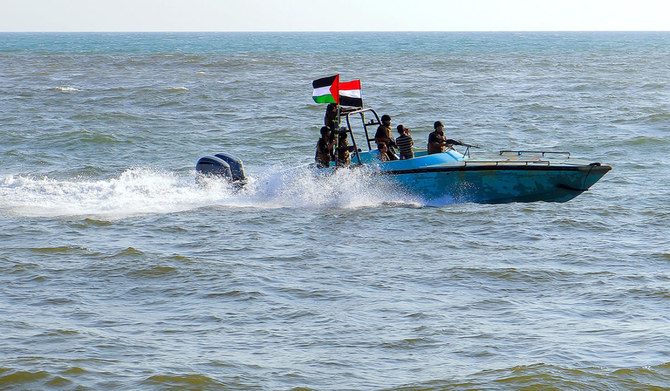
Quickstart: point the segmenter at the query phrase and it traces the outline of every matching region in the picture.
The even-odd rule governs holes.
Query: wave
[[[617,369],[610,369],[599,367],[573,368],[541,363],[540,364],[522,365],[501,369],[486,370],[469,376],[465,379],[436,380],[392,389],[417,391],[443,389],[568,389],[572,390],[595,389],[665,389],[670,379],[670,362],[653,366]]]
[[[69,145],[78,145],[83,142],[85,143],[98,144],[110,144],[122,142],[115,134],[110,132],[85,129],[69,131],[59,134],[59,137]],[[113,118],[115,115],[109,115],[108,118]]]
[[[670,363],[652,366],[625,368],[615,370],[599,367],[573,368],[542,363],[538,364],[522,365],[500,369],[487,369],[461,379],[457,378],[443,379],[383,388],[389,390],[422,391],[448,389],[460,390],[479,389],[562,389],[571,390],[594,389],[666,389],[670,376]],[[119,380],[123,388],[134,389],[150,387],[177,389],[226,389],[255,388],[248,385],[243,386],[235,379],[222,378],[220,374],[172,371],[150,373],[144,378]],[[42,370],[7,368],[0,367],[0,388],[48,389],[77,388],[75,386],[85,386],[87,381],[80,376],[90,371],[78,366],[73,366],[59,373]],[[300,376],[306,384],[293,389],[312,389],[305,386],[315,380]],[[256,381],[260,386],[264,381],[260,378],[248,377],[249,381]],[[407,341],[411,345],[417,341]],[[215,365],[228,365],[223,362]]]
[[[274,167],[262,172],[259,176],[249,177],[247,185],[239,190],[219,178],[205,178],[197,183],[194,170],[181,174],[146,168],[131,168],[121,173],[118,177],[107,179],[74,178],[64,180],[26,175],[12,175],[0,176],[0,211],[12,214],[31,217],[73,217],[85,219],[115,219],[141,215],[175,213],[210,207],[297,208],[356,208],[389,204],[396,205],[416,205],[420,203],[381,178],[372,176],[362,170],[339,170],[331,175],[319,174],[309,168],[285,169]]]
[[[59,247],[40,247],[30,248],[29,250],[34,252],[41,253],[63,253],[61,254],[81,251],[86,251],[88,249],[77,246],[61,246]]]
[[[64,86],[62,87],[56,87],[51,89],[52,91],[67,92],[79,92],[83,90],[72,87],[68,86]]]
[[[169,93],[176,92],[181,92],[190,90],[186,87],[182,86],[179,87],[172,87],[164,89],[164,91]]]

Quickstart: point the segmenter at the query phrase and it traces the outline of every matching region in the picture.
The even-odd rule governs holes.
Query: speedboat
[[[489,203],[534,202],[538,201],[555,202],[566,202],[586,191],[605,175],[612,167],[606,164],[574,161],[569,152],[526,150],[504,150],[493,156],[483,157],[471,157],[471,150],[477,146],[451,140],[456,145],[460,145],[459,150],[449,149],[445,152],[430,154],[425,150],[415,150],[413,159],[382,161],[378,150],[373,148],[374,135],[368,128],[374,129],[381,123],[379,115],[371,107],[342,110],[339,132],[346,132],[353,147],[351,163],[347,168],[338,167],[332,161],[330,167],[318,168],[314,165],[314,169],[326,173],[341,169],[363,169],[374,175],[380,175],[405,192],[421,199],[429,205],[441,205],[458,202]],[[196,169],[200,174],[221,176],[236,184],[243,184],[245,179],[241,160],[230,154],[223,153],[201,158],[196,165]]]

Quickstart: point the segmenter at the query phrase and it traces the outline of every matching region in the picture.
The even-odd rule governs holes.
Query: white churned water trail
[[[13,214],[32,217],[90,217],[119,218],[147,214],[163,214],[180,212],[207,207],[301,208],[353,208],[380,205],[384,203],[419,204],[416,200],[398,191],[378,177],[373,178],[361,170],[341,170],[329,176],[315,175],[314,171],[300,168],[286,170],[279,168],[270,168],[258,176],[250,176],[247,186],[239,190],[221,179],[209,178],[197,181],[194,172],[182,175],[171,172],[133,167],[123,172],[117,177],[106,179],[77,178],[69,179],[59,179],[22,175],[9,175],[0,177],[0,209]]]

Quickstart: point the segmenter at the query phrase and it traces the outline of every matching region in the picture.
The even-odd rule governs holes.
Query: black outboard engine
[[[229,182],[242,185],[247,182],[244,174],[244,170],[242,161],[234,155],[224,152],[209,156],[202,157],[196,164],[196,171],[200,174],[208,176],[215,176],[224,178]]]

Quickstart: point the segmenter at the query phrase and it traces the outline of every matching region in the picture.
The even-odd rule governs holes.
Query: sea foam
[[[9,175],[0,177],[0,211],[12,214],[35,217],[93,217],[114,219],[146,214],[160,214],[180,212],[208,207],[296,208],[300,209],[373,207],[388,203],[414,205],[420,205],[419,201],[405,194],[383,178],[369,174],[363,170],[342,169],[326,175],[306,167],[289,169],[273,166],[256,175],[249,175],[247,185],[240,189],[219,178],[205,178],[197,181],[195,172],[177,173],[145,168],[129,168],[116,177],[105,179],[76,178],[68,179],[58,179],[25,175]]]

